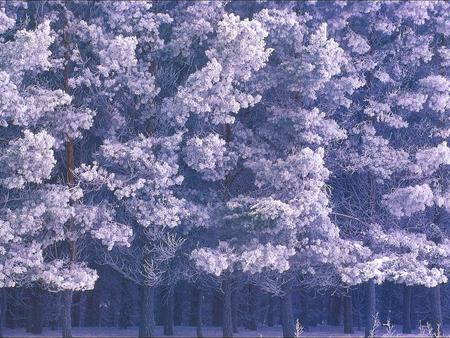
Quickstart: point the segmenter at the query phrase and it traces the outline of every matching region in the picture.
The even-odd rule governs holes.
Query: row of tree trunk
[[[250,330],[257,330],[258,316],[258,288],[250,283],[245,288],[247,299],[245,316],[240,313],[239,302],[240,295],[234,290],[231,279],[224,279],[222,286],[222,294],[216,292],[213,301],[213,325],[222,325],[224,337],[231,337],[238,332],[238,326],[242,325]],[[80,313],[80,293],[74,293],[73,298],[73,306],[68,314],[63,306],[55,310],[55,319],[58,312],[63,316],[67,316],[75,326],[80,325],[83,319],[83,325],[90,326],[99,326],[100,319],[98,311],[99,299],[94,292],[87,292],[84,298],[84,312]],[[343,325],[344,333],[349,334],[354,332],[353,317],[354,306],[352,293],[329,296],[327,325]],[[151,337],[155,335],[155,289],[148,286],[140,286],[139,291],[139,337]],[[43,291],[37,288],[24,289],[24,295],[26,302],[26,330],[31,333],[38,334],[42,333],[43,313]],[[165,335],[170,336],[174,334],[174,324],[181,325],[181,320],[173,287],[162,290],[161,300],[158,321],[163,323]],[[295,318],[293,312],[293,286],[291,281],[283,286],[283,296],[279,299],[280,309],[280,316],[284,337],[295,337]],[[201,287],[192,287],[191,292],[191,304],[189,324],[196,327],[198,337],[204,337],[202,326],[203,322],[202,312],[204,293]],[[372,331],[376,324],[375,283],[367,283],[365,291],[365,300],[362,305],[366,311],[364,324],[366,336],[371,336]],[[431,310],[430,322],[435,335],[443,335],[440,286],[429,289]],[[402,308],[403,332],[407,334],[412,332],[415,322],[412,318],[412,286],[403,286],[403,304]],[[119,306],[119,327],[125,328],[130,325],[129,314],[132,305],[121,299]],[[267,304],[266,322],[269,327],[275,324],[275,297],[269,297]],[[6,310],[6,289],[0,289],[0,324],[8,320]],[[308,298],[302,296],[302,305],[304,309],[300,316],[302,326],[306,329],[308,323],[307,312],[308,306],[305,302]],[[64,302],[65,292],[59,296],[59,301]],[[55,330],[58,324],[57,320],[51,324]],[[0,325],[0,338],[2,335],[2,325]],[[10,322],[9,326],[16,325]]]

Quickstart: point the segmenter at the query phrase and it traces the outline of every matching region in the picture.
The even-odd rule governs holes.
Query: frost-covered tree
[[[71,35],[72,23],[78,22],[68,3],[56,2],[36,8],[37,4],[7,3],[1,8],[6,23],[2,31],[2,77],[5,93],[2,97],[2,124],[8,139],[4,140],[6,149],[2,154],[2,185],[11,191],[8,195],[15,202],[3,210],[5,230],[17,231],[26,246],[21,251],[29,249],[36,256],[31,263],[36,268],[24,282],[38,282],[45,288],[56,291],[64,291],[63,302],[63,336],[71,336],[70,321],[72,291],[92,289],[98,274],[80,260],[83,254],[77,251],[77,243],[84,240],[89,235],[109,248],[116,244],[129,245],[130,232],[114,219],[114,211],[106,205],[91,205],[83,202],[83,192],[75,183],[74,176],[76,149],[74,141],[82,137],[82,131],[92,127],[95,107],[85,92],[81,95],[70,88],[72,78],[78,76],[77,71],[81,65],[85,65],[75,51],[85,40],[78,36],[78,40]],[[14,257],[14,251],[19,249],[19,241],[6,235],[9,250],[5,250],[5,257]],[[19,29],[27,23],[22,18],[30,17],[31,30]],[[57,161],[57,155],[66,152],[65,160]],[[14,14],[19,14],[17,18],[7,16],[10,11]],[[26,266],[22,266],[22,273],[26,273]],[[91,93],[91,98],[102,95]],[[15,285],[12,279],[8,285]],[[17,274],[21,268],[16,266]],[[9,277],[15,279],[13,272]],[[18,264],[13,262],[11,268]]]
[[[327,25],[319,24],[311,28],[306,25],[304,17],[289,8],[266,10],[254,13],[253,18],[265,31],[265,43],[272,51],[266,66],[256,69],[246,88],[262,94],[261,103],[244,113],[237,115],[232,127],[225,128],[225,140],[216,135],[209,135],[192,139],[187,142],[189,157],[184,161],[208,180],[223,178],[227,168],[233,168],[230,187],[230,176],[226,176],[223,184],[229,195],[224,207],[222,224],[216,232],[219,247],[199,248],[192,253],[198,267],[218,276],[228,276],[232,270],[242,271],[251,275],[278,274],[285,297],[284,309],[284,336],[292,336],[294,327],[289,300],[293,276],[300,274],[304,280],[328,268],[334,270],[342,255],[339,251],[339,231],[329,218],[330,209],[326,185],[330,173],[325,164],[326,147],[333,142],[345,138],[346,134],[320,107],[328,102],[329,96],[321,96],[345,63],[342,50],[335,41],[327,36]],[[228,150],[226,137],[231,135]],[[196,153],[197,161],[191,159]]]
[[[449,4],[444,1],[156,1],[0,1],[0,216],[0,287],[37,285],[51,291],[63,291],[62,335],[71,336],[72,292],[92,289],[99,274],[89,266],[92,261],[104,263],[139,287],[139,336],[154,336],[155,290],[161,291],[168,304],[180,279],[195,285],[198,303],[209,288],[223,294],[223,335],[229,337],[236,331],[237,291],[244,282],[280,298],[284,336],[295,336],[291,292],[297,287],[337,293],[344,298],[345,333],[351,333],[352,295],[365,289],[366,335],[375,327],[375,284],[400,283],[405,291],[404,333],[411,330],[409,311],[412,285],[429,287],[434,331],[442,324],[439,286],[448,280],[449,237],[447,228],[450,191],[448,173],[450,163],[449,134]],[[197,313],[197,324],[201,324],[201,304]]]
[[[228,247],[229,243],[225,241],[217,247],[219,241],[225,239],[221,233],[225,232],[227,227],[223,218],[226,209],[226,205],[235,194],[236,184],[236,176],[241,170],[238,162],[242,155],[242,146],[244,141],[240,133],[242,129],[238,116],[241,110],[254,106],[261,98],[256,91],[246,88],[255,72],[265,66],[270,52],[264,41],[267,34],[259,21],[239,18],[236,14],[224,12],[224,3],[194,3],[185,10],[189,13],[195,13],[200,10],[209,13],[204,17],[211,18],[209,32],[210,38],[202,43],[207,47],[198,52],[206,63],[198,70],[189,74],[186,80],[182,83],[173,97],[165,99],[163,103],[163,113],[174,115],[174,122],[183,126],[186,130],[184,134],[183,161],[198,176],[185,183],[192,185],[197,179],[204,186],[209,187],[212,198],[211,210],[215,211],[209,224],[214,224],[207,230],[214,248],[200,248],[191,253],[197,267],[221,276],[224,301],[223,333],[225,337],[233,336],[231,306],[233,260],[234,255]],[[189,21],[197,18],[193,15],[188,15],[175,21],[175,25],[189,25]],[[184,36],[179,29],[174,29],[174,39],[191,39],[195,37]],[[223,261],[219,268],[215,263],[215,257]]]
[[[344,73],[362,83],[351,96],[347,110],[339,119],[348,131],[349,137],[342,162],[352,175],[340,182],[338,194],[346,214],[350,214],[364,222],[350,222],[349,233],[365,239],[365,244],[374,251],[367,263],[379,262],[369,270],[377,270],[378,282],[385,280],[430,286],[434,286],[446,280],[443,272],[411,248],[401,243],[380,245],[381,230],[398,237],[407,229],[410,236],[425,247],[430,244],[424,236],[415,234],[417,223],[422,222],[419,228],[429,227],[422,217],[410,223],[399,222],[385,214],[385,206],[396,216],[408,215],[431,205],[434,194],[422,181],[403,190],[397,190],[382,200],[382,196],[394,187],[405,185],[410,174],[417,179],[421,172],[433,170],[446,162],[440,158],[441,163],[420,164],[414,157],[427,158],[434,153],[445,153],[445,146],[442,141],[448,128],[445,113],[449,97],[445,93],[446,41],[448,37],[448,28],[444,22],[448,21],[448,4],[444,2],[365,2],[305,5],[306,10],[314,17],[321,16],[328,21],[331,33],[343,48],[349,61]],[[374,286],[372,278],[368,286],[370,304],[374,304]],[[367,314],[367,328],[373,327],[374,306]],[[404,273],[402,277],[392,275],[391,264]],[[381,264],[378,258],[390,262]],[[358,184],[358,191],[351,187]],[[435,83],[440,83],[439,88],[435,87]],[[410,206],[400,206],[404,202]],[[382,226],[373,226],[374,222]]]

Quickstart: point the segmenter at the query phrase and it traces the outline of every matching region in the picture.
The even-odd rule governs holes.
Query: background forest
[[[72,327],[137,327],[135,334],[145,338],[157,335],[156,325],[163,325],[163,334],[174,335],[174,326],[194,326],[197,337],[208,336],[203,326],[217,326],[218,334],[229,338],[240,331],[279,326],[279,334],[291,338],[318,326],[343,326],[335,332],[373,336],[382,331],[393,334],[393,325],[401,325],[400,331],[441,336],[450,320],[450,292],[447,281],[450,270],[450,149],[446,143],[450,135],[450,3],[446,1],[87,1],[0,1],[0,336],[12,334],[20,328],[39,335],[46,326],[72,338]]]

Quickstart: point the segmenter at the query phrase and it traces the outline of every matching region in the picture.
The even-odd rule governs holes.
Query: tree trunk
[[[37,334],[42,334],[42,298],[41,290],[35,287],[30,290],[30,327],[30,333]]]
[[[299,321],[306,332],[309,330],[309,307],[310,309],[309,302],[309,294],[307,289],[304,289],[300,291],[301,311]]]
[[[412,291],[412,287],[407,285],[404,285],[403,290],[403,323],[402,332],[406,334],[410,334],[412,330],[411,319],[411,305]]]
[[[375,284],[373,280],[369,280],[366,286],[366,315],[365,336],[369,337],[371,332],[374,327],[375,323],[376,310],[375,297]]]
[[[146,285],[139,286],[140,296],[140,310],[139,333],[139,337],[154,337],[155,332],[154,331],[155,326],[154,317],[154,288]]]
[[[433,334],[436,336],[440,336],[444,334],[443,331],[443,326],[442,315],[441,304],[440,285],[435,286],[437,287],[430,288],[431,295],[430,300],[431,298],[431,323],[433,330]]]
[[[185,284],[180,284],[180,283],[175,286],[174,291],[174,313],[173,320],[174,326],[181,326],[183,323],[184,295],[183,291],[185,288]]]
[[[87,292],[85,319],[86,326],[90,327],[94,327],[99,326],[99,321],[100,323],[99,316],[99,291],[96,289]]]
[[[81,326],[80,325],[80,315],[81,297],[81,293],[79,292],[74,292],[73,296],[72,313],[72,326],[77,327]]]
[[[344,333],[346,334],[350,334],[354,333],[353,324],[353,313],[352,294],[350,290],[347,294],[343,296],[344,310]]]
[[[47,293],[47,297],[49,297],[50,298],[49,303],[50,307],[49,316],[50,317],[49,324],[50,330],[51,330],[55,331],[59,329],[60,322],[61,306],[62,301],[61,298],[61,293]]]
[[[249,318],[248,325],[248,329],[255,331],[257,330],[257,305],[258,307],[257,300],[257,291],[258,293],[257,287],[253,284],[249,284],[248,289],[249,293],[248,314]]]
[[[200,289],[194,285],[191,285],[190,290],[190,305],[189,322],[189,326],[196,326],[197,320],[197,309],[199,305],[198,304],[198,294],[200,291]]]
[[[32,304],[31,306],[32,300],[32,289],[30,288],[25,288],[24,291],[23,299],[22,300],[24,303],[25,326],[25,332],[30,333],[31,333],[32,327],[32,313],[31,315],[32,309]]]
[[[5,321],[6,309],[6,293],[4,288],[0,288],[0,338],[4,337],[3,333],[3,329]]]
[[[413,286],[411,286],[411,325],[411,329],[414,330],[418,328],[418,323],[416,310],[416,301],[414,296],[415,292],[415,287]]]
[[[70,91],[68,83],[69,79],[69,61],[71,57],[70,44],[69,21],[69,17],[67,7],[67,0],[64,1],[64,16],[63,39],[65,51],[64,52],[64,71],[63,69],[64,77],[64,91],[70,95]],[[62,300],[63,304],[62,309],[62,336],[65,338],[72,337],[71,322],[71,313],[73,294],[73,290],[64,290]],[[74,187],[75,183],[74,168],[75,170],[74,145],[72,139],[68,138],[66,141],[67,176],[67,183],[70,188]],[[68,256],[71,263],[76,261],[76,243],[71,240],[67,240],[68,248]],[[66,229],[70,232],[71,226],[70,219]]]
[[[165,294],[163,299],[164,319],[164,335],[168,336],[172,336],[174,331],[174,327],[173,329],[174,323],[174,291],[172,287],[168,287],[167,289],[166,287]]]
[[[71,290],[67,290],[62,292],[62,316],[61,320],[62,330],[62,337],[65,338],[71,338],[72,336],[71,314],[72,301],[73,295],[73,291]]]
[[[283,338],[290,338],[294,337],[294,333],[295,331],[293,314],[292,307],[292,282],[290,281],[283,285],[282,289],[284,294],[281,301],[281,315],[283,334]]]
[[[341,299],[338,295],[334,294],[331,294],[329,298],[328,310],[327,319],[327,324],[333,326],[339,326],[340,324],[340,309]]]
[[[202,338],[203,336],[202,321],[202,314],[203,296],[202,291],[200,288],[196,288],[196,296],[197,302],[196,300],[197,305],[196,318],[196,328],[197,336],[198,338]]]
[[[235,288],[235,289],[232,290],[232,300],[231,298],[232,304],[232,319],[233,333],[238,333],[238,312],[240,304],[239,299],[240,295],[239,294],[239,290]]]
[[[223,332],[223,337],[233,337],[232,309],[231,297],[232,295],[232,284],[231,277],[228,275],[226,275],[222,283],[222,286],[224,294],[223,299],[223,320],[222,324]]]
[[[274,297],[271,295],[269,295],[268,305],[267,320],[267,324],[269,327],[273,327],[274,325]]]
[[[5,306],[3,307],[6,324],[5,326],[10,329],[15,329],[17,326],[17,320],[16,311],[17,313],[16,297],[17,289],[15,288],[10,288],[6,289],[7,288],[3,289],[4,294],[3,295],[5,303]]]
[[[215,290],[213,295],[212,306],[212,325],[215,326],[222,326],[223,316],[223,294],[219,292],[221,291]]]
[[[131,311],[132,307],[131,300],[131,296],[129,290],[129,286],[128,281],[124,278],[122,278],[121,283],[120,297],[119,312],[119,317],[118,321],[120,329],[127,329],[131,324]]]

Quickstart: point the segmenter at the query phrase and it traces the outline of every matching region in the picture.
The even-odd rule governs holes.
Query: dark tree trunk
[[[47,297],[50,298],[49,301],[50,306],[49,317],[50,315],[49,324],[50,330],[54,330],[52,331],[58,330],[60,322],[61,306],[61,293],[47,293]]]
[[[168,287],[165,291],[163,297],[164,322],[164,335],[168,336],[172,336],[174,332],[174,291],[172,287]]]
[[[4,337],[3,333],[3,329],[5,321],[6,309],[6,293],[4,288],[0,288],[0,338]]]
[[[235,288],[232,291],[232,319],[233,333],[238,333],[238,312],[240,304],[239,299],[240,298],[239,289]]]
[[[365,336],[367,337],[371,336],[370,335],[371,330],[374,328],[376,312],[375,293],[375,284],[373,280],[371,280],[367,283],[366,288],[366,315]]]
[[[64,23],[63,30],[64,56],[65,62],[63,71],[64,89],[66,93],[70,94],[69,81],[69,72],[70,72],[68,64],[71,57],[69,25],[69,16],[67,8],[68,0],[64,0]],[[73,295],[73,290],[64,290],[62,297],[62,334],[63,338],[67,338],[72,337],[72,320],[71,315]],[[69,136],[66,141],[67,179],[67,184],[71,189],[75,184],[75,178],[74,171],[75,167],[74,146],[73,141]],[[76,261],[77,253],[77,247],[75,242],[67,238],[68,252],[68,257],[71,263]],[[70,232],[73,223],[70,219],[66,225]]]
[[[181,326],[183,322],[183,315],[184,301],[183,303],[184,296],[182,293],[184,289],[184,287],[179,287],[184,285],[177,284],[175,287],[174,292],[174,316],[173,323],[174,321],[174,326]]]
[[[189,322],[189,326],[196,326],[197,318],[197,309],[199,305],[198,304],[198,296],[199,288],[194,285],[193,284],[190,288],[190,303]]]
[[[62,292],[62,312],[61,316],[62,336],[64,338],[71,338],[72,336],[71,313],[72,302],[73,296],[73,291],[69,290],[67,290]]]
[[[433,334],[436,336],[445,334],[443,332],[443,326],[442,315],[441,302],[440,285],[435,286],[437,287],[430,288],[431,296],[430,294],[431,304],[431,323],[433,330]]]
[[[248,329],[255,331],[257,330],[257,309],[258,305],[257,302],[258,292],[257,287],[253,284],[249,284],[248,289],[249,294],[248,309],[248,319],[249,317],[248,325]]]
[[[340,317],[341,301],[341,297],[335,294],[331,294],[329,298],[328,312],[327,317],[327,324],[333,326],[339,326],[340,324]]]
[[[222,326],[223,316],[223,294],[221,293],[217,290],[215,290],[213,295],[212,306],[212,325],[215,326]]]
[[[15,329],[17,326],[17,321],[16,323],[17,318],[16,314],[17,310],[16,299],[16,293],[17,289],[15,288],[10,288],[8,289],[3,289],[4,291],[5,307],[3,308],[6,312],[3,314],[6,318],[6,327],[10,329]]]
[[[79,312],[79,323],[80,327],[86,327],[85,322],[86,314],[85,316],[86,306],[86,294],[84,293],[80,293],[80,297]]]
[[[282,288],[284,293],[281,300],[281,317],[283,333],[283,338],[289,338],[294,337],[295,327],[292,308],[292,282],[290,281],[284,284]]]
[[[139,337],[154,337],[154,330],[155,326],[154,317],[154,288],[146,285],[139,286],[140,296],[140,310],[139,333]]]
[[[414,296],[415,294],[415,287],[411,286],[411,326],[412,330],[418,329],[417,328],[419,323],[418,323],[416,310],[416,301]]]
[[[269,327],[273,327],[274,325],[274,297],[271,295],[269,295],[268,304],[267,320],[267,324]]]
[[[73,296],[72,315],[72,326],[77,327],[81,326],[80,325],[80,319],[81,293],[79,292],[74,292]]]
[[[30,291],[30,305],[29,303],[30,309],[30,333],[37,334],[42,334],[42,328],[42,293],[39,288],[31,288]]]
[[[402,332],[406,334],[410,334],[412,330],[411,319],[411,305],[412,291],[412,287],[404,284],[403,289],[403,321]]]
[[[86,326],[90,327],[94,327],[99,326],[100,322],[99,311],[99,291],[96,289],[88,291],[87,290],[86,298],[87,296],[86,303],[85,320]]]
[[[120,329],[124,329],[128,328],[131,324],[131,311],[132,307],[131,300],[131,296],[129,290],[129,285],[126,279],[122,277],[121,284],[120,296],[119,313],[119,317],[118,321]]]
[[[25,332],[30,333],[31,333],[32,327],[32,316],[31,312],[32,308],[31,304],[32,302],[32,289],[30,288],[25,288],[24,293],[24,297],[22,300],[24,303],[25,326]]]
[[[301,324],[306,331],[309,330],[309,307],[310,309],[309,302],[309,295],[308,290],[304,289],[300,291],[300,295],[301,311],[299,320]]]
[[[231,278],[228,274],[224,279],[222,283],[222,288],[224,293],[223,300],[223,322],[222,320],[223,337],[233,337],[232,309],[232,304],[231,300],[232,296],[232,283]]]
[[[344,333],[346,334],[350,334],[354,333],[353,324],[353,313],[352,294],[350,290],[347,294],[343,296],[344,310]]]
[[[196,300],[197,305],[196,316],[196,328],[197,336],[198,338],[202,338],[203,336],[202,321],[203,323],[202,314],[203,296],[202,291],[200,288],[196,288],[196,296],[197,302]]]

